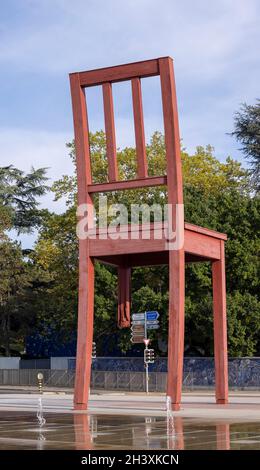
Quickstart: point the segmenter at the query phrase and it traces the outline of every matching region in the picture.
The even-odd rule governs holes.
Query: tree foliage
[[[251,165],[251,172],[253,181],[256,189],[259,191],[260,167],[260,100],[258,99],[255,105],[249,105],[245,103],[242,104],[239,111],[235,113],[234,126],[234,130],[231,135],[235,136],[242,146],[241,149]]]
[[[0,207],[3,212],[5,210],[6,217],[9,216],[7,224],[9,228],[13,228],[19,232],[26,232],[30,231],[40,223],[41,217],[41,212],[38,208],[39,203],[38,198],[44,194],[47,189],[46,182],[47,180],[45,168],[40,168],[36,170],[34,168],[27,174],[11,165],[4,167],[0,167]]]
[[[234,356],[259,354],[259,335],[260,331],[258,291],[259,287],[259,262],[257,255],[259,248],[259,199],[253,191],[249,172],[238,162],[229,157],[225,162],[220,162],[214,155],[214,149],[209,146],[205,148],[199,146],[194,154],[190,156],[186,150],[182,148],[182,157],[184,180],[185,221],[227,233],[226,256],[228,307],[229,345],[230,353]],[[52,186],[56,199],[66,196],[67,202],[67,209],[62,215],[50,214],[45,218],[35,250],[33,263],[49,277],[50,283],[46,293],[41,293],[39,313],[39,321],[47,323],[53,322],[64,331],[64,337],[76,328],[77,306],[77,240],[75,232],[76,184],[76,176],[64,176]],[[211,268],[209,263],[199,263],[186,266],[186,326],[185,347],[187,354],[213,355],[213,345]],[[118,331],[116,325],[117,280],[115,269],[96,263],[95,302],[95,337],[98,347],[98,353],[103,353],[105,348],[108,353],[112,348],[115,353],[117,346],[124,352],[131,347],[129,330]],[[146,309],[157,309],[160,313],[160,330],[151,334],[155,340],[159,334],[159,342],[165,343],[167,337],[168,279],[168,268],[163,266],[154,268],[138,268],[133,270],[132,281],[132,311],[142,311]],[[167,201],[166,188],[155,187],[131,191],[114,192],[109,195],[109,201],[127,204],[144,202],[161,204]],[[90,136],[92,167],[95,182],[106,181],[107,175],[105,137],[103,131]],[[156,131],[147,147],[148,164],[150,174],[165,174],[165,150],[163,136]],[[126,148],[118,151],[118,161],[120,178],[133,178],[136,170],[135,148]],[[74,144],[72,143],[67,146],[74,160]]]
[[[45,169],[32,170],[27,174],[11,165],[6,167],[0,167],[0,282],[0,351],[8,356],[13,351],[20,353],[24,346],[24,337],[33,327],[32,314],[29,299],[32,295],[33,289],[34,271],[19,243],[9,238],[9,231],[14,228],[18,233],[31,231],[40,224],[44,211],[38,210],[38,198],[46,192],[47,188],[45,184],[47,179]]]

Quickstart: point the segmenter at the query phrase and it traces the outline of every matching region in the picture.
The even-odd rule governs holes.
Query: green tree
[[[252,191],[249,172],[238,162],[229,157],[223,164],[214,155],[214,149],[209,146],[205,148],[199,146],[194,154],[190,155],[182,148],[184,184],[185,221],[227,233],[226,254],[228,302],[229,342],[230,350],[233,356],[243,354],[251,355],[259,352],[260,323],[257,311],[258,305],[257,295],[259,288],[259,262],[257,255],[259,248],[259,199]],[[35,263],[46,271],[53,278],[44,304],[42,321],[50,322],[57,318],[56,324],[64,327],[64,331],[76,328],[77,290],[77,241],[75,233],[76,185],[76,176],[65,176],[54,184],[52,188],[57,199],[65,196],[67,200],[67,210],[62,215],[48,214],[41,229],[35,253]],[[196,263],[186,266],[186,351],[204,355],[213,355],[213,334],[211,272],[210,263]],[[160,338],[167,339],[168,292],[168,267],[134,269],[132,277],[132,310],[141,311],[146,308],[156,309],[160,310]],[[100,340],[108,334],[117,334],[117,340],[124,351],[131,346],[129,339],[129,331],[124,330],[118,331],[116,327],[116,303],[117,291],[116,272],[112,268],[96,263],[95,304],[95,338]],[[125,203],[128,207],[132,203],[146,202],[163,204],[167,199],[166,188],[155,188],[117,192],[109,195],[109,202]],[[106,180],[107,175],[105,139],[102,131],[91,136],[90,144],[94,177],[95,182]],[[150,174],[165,174],[165,150],[163,136],[156,131],[147,147],[148,162]],[[135,149],[128,148],[118,151],[118,161],[120,178],[133,178],[135,174]],[[246,314],[248,319],[248,325],[240,339],[240,327],[235,328],[237,318],[243,323]],[[74,143],[68,145],[71,156],[75,161]],[[254,324],[254,330],[250,331],[250,326]],[[247,308],[247,301],[251,307]]]
[[[245,103],[242,104],[239,111],[235,113],[234,126],[234,130],[231,134],[242,144],[242,150],[246,158],[249,162],[251,166],[252,179],[257,190],[259,190],[260,168],[260,100],[258,99],[255,105],[249,105]]]
[[[6,240],[0,242],[0,268],[1,272],[0,285],[0,310],[1,338],[0,343],[5,352],[5,356],[9,356],[11,351],[11,341],[14,347],[21,344],[21,332],[25,330],[28,325],[28,317],[24,315],[23,302],[26,290],[30,285],[31,276],[25,261],[24,262],[22,251],[18,243]]]
[[[31,317],[26,299],[32,285],[33,273],[26,257],[26,253],[23,252],[19,243],[11,240],[8,236],[8,230],[15,229],[18,233],[25,232],[29,232],[40,224],[44,212],[38,209],[38,198],[46,192],[47,188],[45,184],[47,178],[45,169],[32,170],[27,174],[11,165],[6,167],[0,167],[0,284],[0,323],[1,333],[0,346],[8,357],[13,346],[19,351],[23,346],[23,338],[31,323]]]
[[[40,224],[41,218],[41,212],[38,208],[39,203],[38,198],[44,194],[48,189],[45,183],[47,181],[46,170],[45,168],[40,168],[36,170],[34,168],[27,174],[11,165],[4,167],[0,167],[0,207],[4,208],[9,217],[9,228],[13,228],[19,232],[28,232]]]

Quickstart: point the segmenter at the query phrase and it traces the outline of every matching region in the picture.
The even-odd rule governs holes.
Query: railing
[[[74,384],[75,374],[75,370],[29,369],[0,369],[0,386],[38,386],[37,375],[39,371],[43,373],[43,383],[45,387],[73,388]],[[134,391],[138,392],[145,391],[145,373],[134,371],[106,371],[92,370],[91,379],[91,389],[104,390],[117,390]],[[200,388],[209,389],[214,388],[214,381],[209,381],[206,373],[199,379],[197,374],[191,371],[186,371],[183,377],[183,388],[191,390]],[[254,380],[248,378],[245,373],[241,373],[239,377],[230,375],[229,380],[230,386],[237,389],[246,388],[260,390],[260,373],[254,373]],[[149,372],[149,391],[164,392],[166,391],[167,372]]]

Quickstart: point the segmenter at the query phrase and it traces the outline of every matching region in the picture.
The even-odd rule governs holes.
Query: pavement
[[[237,449],[260,450],[260,392],[234,392],[230,394],[230,403],[226,405],[215,405],[213,392],[194,392],[184,393],[180,412],[166,412],[165,394],[156,394],[112,392],[91,392],[88,411],[73,411],[73,396],[70,390],[47,389],[41,396],[34,390],[23,387],[19,389],[10,387],[1,387],[0,394],[0,450],[32,449],[41,450],[49,449],[128,450],[170,449],[175,450],[189,449],[222,450]]]
[[[219,419],[241,419],[245,421],[255,420],[260,421],[260,392],[236,392],[230,393],[229,405],[216,405],[213,392],[187,392],[183,394],[182,403],[180,411],[173,412],[173,415],[188,418]],[[88,413],[93,414],[135,415],[142,416],[166,416],[166,403],[164,394],[154,393],[147,394],[143,393],[103,392],[94,392],[90,394]],[[27,411],[33,411],[37,408],[38,400],[40,395],[34,391],[29,391],[24,389],[17,391],[12,390],[9,386],[9,390],[1,388],[0,399],[0,411],[10,411],[14,410]],[[46,412],[71,413],[76,413],[73,409],[73,394],[67,390],[47,390],[41,396]],[[86,411],[77,411],[77,413],[86,413]]]

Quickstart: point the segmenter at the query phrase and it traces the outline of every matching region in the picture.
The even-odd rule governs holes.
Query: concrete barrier
[[[20,357],[0,357],[0,369],[19,369],[20,365]]]
[[[54,370],[64,370],[71,369],[71,367],[69,365],[71,360],[75,362],[75,358],[73,357],[51,357],[50,360],[50,368]]]

